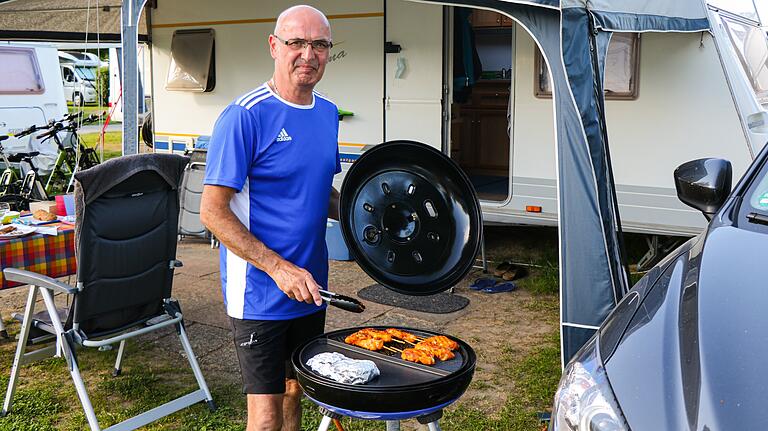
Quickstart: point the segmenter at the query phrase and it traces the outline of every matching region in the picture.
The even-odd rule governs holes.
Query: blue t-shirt
[[[256,238],[285,259],[309,271],[320,286],[327,287],[328,265],[325,237],[330,193],[334,174],[341,171],[338,150],[338,109],[332,102],[315,93],[311,105],[296,105],[282,99],[264,84],[228,105],[215,124],[208,151],[205,184],[230,187],[237,191],[230,204],[231,209]],[[222,246],[220,252],[221,280],[227,314],[234,318],[260,320],[285,320],[304,316],[321,310],[315,305],[293,300],[283,293],[269,276]]]

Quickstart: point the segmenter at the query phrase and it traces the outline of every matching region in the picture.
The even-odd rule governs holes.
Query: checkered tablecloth
[[[65,224],[59,224],[57,236],[35,234],[24,237],[8,240],[0,240],[0,268],[18,268],[42,274],[55,278],[75,274],[76,270],[76,261],[74,249],[75,236],[73,226]],[[0,290],[21,285],[6,280],[0,270]]]

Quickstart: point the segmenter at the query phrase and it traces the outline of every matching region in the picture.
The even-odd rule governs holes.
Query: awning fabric
[[[94,42],[98,40],[106,42],[119,42],[121,33],[121,0],[11,0],[0,3],[0,40],[48,41],[65,42]],[[146,19],[142,18],[139,30],[140,40],[147,41]]]
[[[563,364],[568,361],[593,334],[628,289],[628,284],[620,250],[620,217],[616,203],[614,182],[610,164],[604,108],[603,85],[605,57],[612,32],[704,32],[710,28],[704,2],[700,0],[519,0],[427,0],[432,2],[496,10],[511,17],[528,31],[537,43],[552,75],[553,96],[555,107],[555,129],[557,142],[560,255],[561,341]]]

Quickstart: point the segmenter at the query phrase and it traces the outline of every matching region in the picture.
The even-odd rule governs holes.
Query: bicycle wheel
[[[81,149],[80,165],[80,169],[86,169],[90,168],[99,164],[100,162],[99,156],[93,148],[86,148]]]

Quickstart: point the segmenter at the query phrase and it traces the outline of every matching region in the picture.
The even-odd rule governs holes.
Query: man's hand
[[[285,259],[279,261],[275,267],[268,274],[275,282],[280,289],[290,298],[298,301],[302,301],[310,304],[314,303],[319,306],[322,305],[322,299],[319,292],[320,286],[316,283],[311,274],[306,270],[295,265]]]

